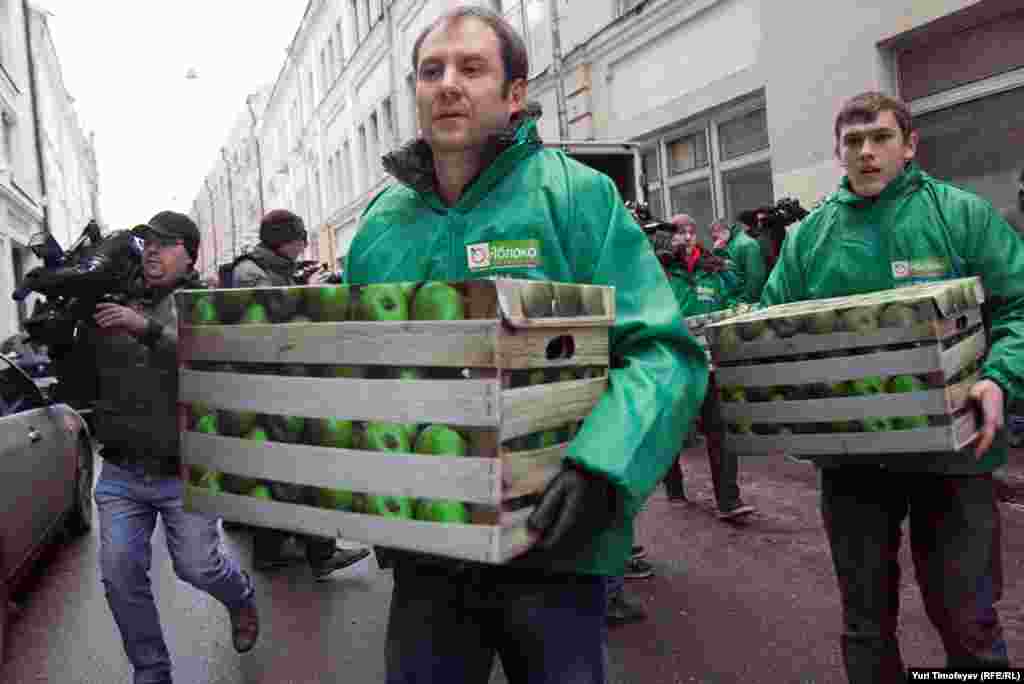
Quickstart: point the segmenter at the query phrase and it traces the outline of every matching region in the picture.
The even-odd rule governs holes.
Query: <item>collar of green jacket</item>
[[[533,109],[513,115],[508,127],[490,139],[485,157],[492,160],[466,187],[456,206],[467,209],[476,205],[517,162],[543,145],[537,129],[536,115]],[[384,156],[382,161],[385,170],[398,181],[418,192],[433,208],[443,210],[445,206],[438,193],[432,152],[427,141],[419,138]]]
[[[839,202],[857,207],[861,207],[878,202],[884,203],[903,196],[916,190],[924,184],[927,176],[914,161],[907,163],[903,171],[890,182],[878,196],[871,198],[861,196],[855,193],[850,185],[848,177],[844,175],[834,199]]]

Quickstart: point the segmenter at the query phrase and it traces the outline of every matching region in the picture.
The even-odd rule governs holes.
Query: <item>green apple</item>
[[[738,331],[738,326],[734,325],[718,328],[714,340],[714,344],[722,353],[729,354],[735,351],[741,343],[740,337]]]
[[[547,381],[547,375],[545,369],[533,369],[528,372],[527,379],[527,384],[531,386],[534,385],[545,384]]]
[[[804,321],[800,318],[794,317],[786,317],[773,319],[769,322],[771,327],[775,332],[778,338],[785,339],[793,336],[800,332]]]
[[[190,404],[189,409],[193,424],[199,420],[202,416],[210,414],[215,414],[215,410],[213,409],[207,404],[203,402],[194,402]]]
[[[552,283],[544,282],[531,282],[524,285],[521,290],[521,296],[523,311],[527,318],[551,317],[554,313],[554,289]]]
[[[256,426],[258,415],[256,412],[244,411],[229,411],[221,409],[217,411],[217,422],[222,434],[229,436],[240,437],[244,436],[251,432]]]
[[[589,316],[603,316],[607,314],[605,303],[605,293],[601,288],[594,286],[582,286],[582,292],[583,314]]]
[[[462,295],[456,288],[444,282],[438,281],[426,282],[416,291],[411,308],[411,319],[416,320],[461,320],[465,318],[465,311]]]
[[[262,290],[259,297],[262,301],[265,307],[268,319],[274,323],[285,322],[300,312],[304,297],[302,292],[304,288],[294,287],[278,287],[270,289]]]
[[[761,337],[764,332],[769,328],[763,319],[756,320],[738,323],[735,327],[740,338],[745,341],[754,341]]]
[[[222,319],[226,323],[236,323],[241,319],[247,309],[254,301],[254,294],[253,290],[225,289],[217,291],[216,296],[216,303]]]
[[[212,413],[206,413],[197,419],[194,430],[197,432],[208,434],[219,434],[217,415]]]
[[[813,313],[805,318],[805,330],[811,334],[830,334],[836,331],[839,322],[839,318],[834,310],[821,310]]]
[[[199,297],[195,301],[191,313],[191,321],[193,325],[214,325],[220,323],[217,308],[212,298],[208,295]]]
[[[726,402],[743,402],[747,400],[746,393],[744,387],[738,385],[720,386],[720,393],[721,401]]]
[[[458,431],[446,425],[440,424],[434,424],[428,426],[421,431],[415,442],[415,453],[422,454],[464,456],[468,453],[469,445],[465,437]]]
[[[313,440],[317,445],[327,447],[349,449],[353,448],[353,442],[354,426],[353,421],[333,417],[312,420],[311,429]]]
[[[307,308],[315,320],[323,322],[330,321],[343,321],[348,318],[350,306],[350,290],[348,285],[322,285],[308,289],[306,294]]]
[[[882,311],[879,317],[879,326],[883,328],[901,328],[910,327],[918,323],[917,314],[914,307],[909,304],[901,302],[894,302],[887,305]]]
[[[583,294],[580,286],[566,283],[553,283],[554,297],[554,309],[555,315],[563,317],[571,317],[583,315],[584,308],[583,299]]]
[[[376,451],[385,451],[405,453],[410,453],[411,449],[408,426],[404,424],[374,421],[366,424],[364,435],[366,449]]]
[[[398,284],[390,283],[378,283],[365,286],[360,293],[358,313],[360,319],[368,321],[404,321],[409,319],[409,309],[407,301]]]
[[[265,324],[270,322],[267,310],[264,304],[256,302],[251,304],[246,308],[240,321],[241,324]]]
[[[914,375],[905,374],[890,377],[885,384],[885,392],[894,394],[921,391],[928,389],[927,385]]]
[[[405,282],[397,283],[411,310],[411,306],[417,289],[421,283],[416,281],[409,282]]]
[[[200,487],[208,490],[214,493],[219,493],[223,490],[221,473],[213,470],[207,470],[199,476],[195,484]]]
[[[853,380],[848,382],[848,396],[867,396],[882,393],[884,388],[883,379],[879,376],[869,376],[867,377]]]
[[[287,416],[274,415],[266,417],[267,428],[272,441],[287,443],[297,443],[301,441],[306,424],[305,418],[298,416]]]
[[[775,329],[767,325],[755,341],[760,342],[768,342],[773,341],[779,339],[779,336]]]
[[[359,366],[333,365],[328,365],[325,369],[325,377],[350,378],[365,378],[367,374],[367,367]]]
[[[314,499],[318,507],[335,510],[352,511],[354,506],[354,496],[353,492],[347,490],[330,488],[316,488],[314,492]]]
[[[370,495],[366,497],[366,512],[369,514],[392,518],[409,519],[413,519],[413,502],[410,498],[384,495]]]
[[[879,417],[873,417],[871,418],[866,418],[862,420],[863,426],[863,431],[868,432],[883,432],[892,430],[893,428],[889,418]]]
[[[403,367],[401,368],[393,369],[393,375],[394,379],[403,380],[421,380],[426,378],[426,373],[424,369],[419,367]]]
[[[414,519],[442,523],[468,523],[470,519],[468,507],[462,502],[451,500],[422,500],[416,503],[414,511]]]
[[[879,317],[880,305],[873,306],[863,306],[843,310],[840,314],[840,318],[844,329],[849,332],[862,333],[868,333],[877,330],[879,326]]]
[[[899,430],[904,430],[921,428],[925,428],[929,426],[929,421],[928,416],[923,416],[903,417],[897,417],[891,418],[892,425],[892,429]]]
[[[752,431],[752,421],[747,418],[739,418],[734,422],[728,423],[727,428],[730,433],[735,434],[750,434]]]
[[[266,500],[273,500],[269,486],[263,483],[259,483],[247,490],[245,495]]]

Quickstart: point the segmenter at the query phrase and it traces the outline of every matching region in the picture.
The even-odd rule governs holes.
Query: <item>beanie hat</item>
[[[165,238],[180,239],[186,251],[194,263],[196,262],[200,240],[200,234],[198,228],[192,219],[187,215],[177,212],[166,210],[155,214],[147,223],[136,226],[133,230],[144,237],[147,233]]]
[[[261,243],[272,249],[282,244],[296,240],[308,241],[307,235],[302,218],[288,210],[276,209],[266,213],[261,221],[259,235]]]

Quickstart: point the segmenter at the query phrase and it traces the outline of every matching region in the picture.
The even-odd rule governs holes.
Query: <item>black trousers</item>
[[[842,653],[850,684],[901,684],[905,681],[897,634],[899,607],[901,525],[908,515],[912,558],[927,614],[942,638],[949,667],[994,670],[1009,666],[1006,646],[994,604],[1002,595],[1002,573],[1000,516],[991,476],[948,476],[926,473],[897,473],[875,466],[844,466],[821,469],[821,513],[830,545],[842,601],[843,613]]]

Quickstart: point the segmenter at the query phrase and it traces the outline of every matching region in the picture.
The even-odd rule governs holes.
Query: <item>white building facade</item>
[[[0,171],[0,341],[20,331],[22,321],[30,314],[32,299],[16,304],[10,296],[28,270],[38,264],[27,246],[32,234],[49,229],[60,244],[66,248],[91,218],[101,219],[97,214],[98,180],[92,139],[81,128],[74,110],[73,100],[64,87],[56,51],[44,14],[22,0],[0,0]]]
[[[551,6],[556,5],[568,139],[630,140],[643,146],[644,185],[655,216],[691,213],[705,237],[711,220],[792,196],[809,208],[833,191],[842,174],[834,158],[833,119],[843,99],[867,90],[880,90],[908,100],[921,131],[920,160],[927,171],[975,190],[1003,209],[1014,201],[1024,156],[1024,7],[1010,0],[870,0],[854,3],[826,0],[815,3],[757,0],[489,0],[477,3],[499,10],[526,38],[531,58],[530,98],[542,103],[541,135],[550,140],[559,138]],[[353,238],[361,210],[386,183],[379,156],[416,134],[412,46],[419,31],[455,3],[442,0],[311,0],[259,121],[266,208],[285,207],[303,215],[317,238],[310,257],[340,264]]]

